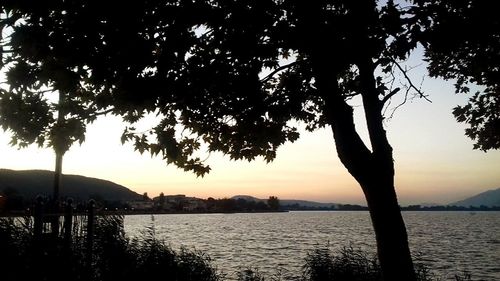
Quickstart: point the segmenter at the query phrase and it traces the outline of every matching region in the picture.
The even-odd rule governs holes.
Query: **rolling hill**
[[[77,175],[63,175],[63,185],[61,189],[61,197],[70,197],[77,199],[85,200],[91,197],[96,197],[110,201],[125,201],[129,200],[140,199],[142,196],[125,187],[112,182],[105,180]],[[50,196],[52,194],[53,172],[44,170],[24,170],[20,171],[5,169],[0,169],[0,194],[6,192],[14,192],[22,196],[26,199],[34,198],[38,195]]]
[[[467,207],[471,206],[478,207],[482,205],[489,207],[498,206],[500,206],[500,188],[496,188],[498,189],[489,190],[478,194],[460,201],[448,204],[448,205],[457,206],[462,206]]]

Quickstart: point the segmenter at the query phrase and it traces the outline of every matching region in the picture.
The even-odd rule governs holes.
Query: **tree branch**
[[[299,63],[296,61],[293,62],[285,65],[283,65],[277,68],[268,75],[262,79],[261,78],[260,82],[264,83],[271,79],[275,74],[286,69],[291,67]]]
[[[397,109],[404,105],[407,101],[408,100],[408,96],[410,89],[411,88],[407,88],[405,93],[404,100],[393,109],[389,117],[389,119],[392,119]]]
[[[400,91],[400,89],[401,88],[397,87],[388,94],[382,99],[382,104],[385,104],[389,99]]]
[[[414,89],[421,98],[423,98],[429,102],[433,103],[432,102],[432,101],[428,99],[426,95],[418,88],[414,85],[411,79],[407,74],[407,72],[396,60],[392,59],[392,61],[398,68],[403,74],[405,78],[408,82],[409,84],[409,88]],[[385,98],[384,99],[385,101]]]
[[[97,112],[92,115],[91,116],[91,117],[95,117],[103,115],[105,115],[112,112],[114,109],[114,107],[110,108],[106,110],[99,112]]]
[[[113,107],[99,112],[96,112],[87,116],[79,116],[76,118],[74,119],[79,120],[81,120],[82,121],[86,119],[94,118],[103,115],[105,115],[112,112],[115,108]]]

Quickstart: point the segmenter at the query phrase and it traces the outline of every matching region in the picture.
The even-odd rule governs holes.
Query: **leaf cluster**
[[[413,1],[420,7],[415,10],[423,31],[418,38],[425,48],[425,57],[429,64],[428,69],[431,76],[454,81],[456,93],[474,93],[470,99],[468,105],[455,107],[453,113],[458,121],[468,124],[465,134],[475,141],[474,148],[486,151],[500,148],[500,50],[500,20],[496,12],[496,3],[489,1],[459,0],[455,1],[447,0],[432,1],[424,0]],[[480,92],[476,92],[477,85],[482,88]]]

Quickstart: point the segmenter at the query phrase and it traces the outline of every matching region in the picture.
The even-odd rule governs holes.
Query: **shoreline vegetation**
[[[367,207],[359,206],[360,207],[346,208],[308,208],[292,209],[270,210],[251,210],[243,211],[239,210],[229,211],[169,211],[147,210],[136,210],[124,209],[110,210],[98,209],[97,212],[100,215],[117,215],[121,216],[130,215],[175,215],[190,214],[194,215],[199,214],[232,214],[249,213],[247,214],[256,213],[284,213],[298,211],[330,211],[334,212],[355,211],[367,212],[368,211]],[[401,212],[411,212],[415,211],[422,212],[469,212],[473,215],[477,212],[481,212],[500,211],[500,207],[495,206],[493,207],[467,207],[447,206],[417,207],[409,206],[407,207],[401,207]],[[23,217],[31,215],[31,209],[29,208],[25,210],[0,211],[0,218],[5,217]],[[81,213],[84,211],[80,210],[74,213]]]
[[[296,211],[332,211],[336,212],[351,211],[361,211],[368,212],[368,207],[357,205],[348,205],[346,206],[340,206],[336,208],[329,208],[321,207],[317,208],[311,207],[289,208],[284,208],[277,210],[227,210],[223,211],[219,210],[210,211],[192,210],[157,210],[153,209],[149,210],[140,209],[116,208],[117,209],[98,208],[97,213],[101,215],[164,215],[187,214],[226,214],[249,213],[284,213]],[[436,211],[445,212],[468,212],[472,215],[478,212],[500,211],[500,207],[496,206],[492,207],[480,206],[481,207],[441,206],[436,206],[422,207],[417,205],[415,206],[400,207],[402,212],[411,212],[415,211],[422,212],[432,212]],[[32,211],[32,208],[27,208],[23,210],[0,210],[0,217],[22,217],[31,215]],[[75,213],[81,213],[85,212],[84,208],[76,207],[75,209]]]
[[[310,208],[308,209],[288,210],[264,211],[236,211],[220,212],[216,211],[212,212],[204,211],[206,212],[194,211],[177,211],[133,210],[99,210],[96,212],[100,215],[117,215],[121,216],[136,215],[178,215],[189,214],[193,215],[200,214],[231,214],[274,213],[285,213],[297,211],[315,211],[336,212],[355,211],[368,212],[368,209],[323,209],[325,208],[317,209]],[[447,209],[446,206],[440,206],[436,207],[430,207],[415,209],[402,207],[401,212],[411,212],[415,211],[424,212],[468,212],[473,215],[477,212],[481,212],[500,211],[500,207],[480,208],[475,207],[471,208],[462,207],[456,208],[454,205]],[[0,218],[13,217],[23,217],[31,215],[30,209],[26,209],[28,210],[20,211],[0,212]]]
[[[237,272],[224,272],[224,268],[217,268],[213,260],[204,252],[183,248],[174,251],[167,241],[159,240],[156,236],[153,216],[150,226],[144,229],[140,237],[131,239],[124,232],[124,217],[119,215],[96,216],[93,234],[90,238],[84,230],[86,222],[79,221],[74,224],[71,239],[68,240],[66,235],[46,236],[38,237],[34,235],[33,222],[28,216],[23,219],[9,218],[0,218],[0,262],[2,273],[2,280],[9,281],[40,280],[62,280],[77,281],[146,280],[162,276],[168,280],[183,281],[222,281],[226,280],[247,281],[283,281],[287,280],[308,281],[382,281],[381,269],[377,257],[352,246],[347,246],[334,253],[328,246],[319,246],[308,252],[303,262],[302,272],[300,276],[286,277],[279,273],[287,268],[277,269],[276,273],[263,273],[257,268],[243,267]],[[418,281],[434,281],[445,280],[433,273],[421,255],[415,257],[415,269]],[[471,274],[466,271],[451,277],[457,281],[472,281]]]
[[[275,196],[271,196],[267,199],[259,199],[248,196],[235,196],[231,198],[225,198],[215,199],[211,197],[204,199],[182,195],[161,195],[151,199],[144,193],[141,199],[132,201],[106,200],[98,197],[90,198],[96,203],[96,213],[108,215],[162,214],[199,214],[222,213],[256,213],[302,211],[368,211],[368,207],[354,204],[323,203],[295,200],[281,200]],[[0,216],[21,216],[30,215],[37,200],[42,200],[45,206],[52,205],[50,198],[38,196],[34,199],[28,200],[21,195],[13,194],[6,195],[0,197]],[[500,206],[472,206],[436,205],[411,205],[407,206],[400,206],[401,211],[464,211],[473,213],[479,211],[500,211]],[[75,213],[85,212],[88,201],[79,199],[66,198],[60,201],[60,210],[67,206],[69,201]]]

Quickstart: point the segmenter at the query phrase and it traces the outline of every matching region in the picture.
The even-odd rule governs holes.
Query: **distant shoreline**
[[[368,210],[357,210],[359,209],[351,210],[327,209],[309,209],[307,210],[293,210],[263,211],[249,211],[227,212],[191,212],[169,211],[124,211],[126,210],[110,211],[99,210],[95,213],[98,215],[136,215],[179,215],[194,214],[192,215],[201,214],[252,214],[277,213],[300,212],[368,212]],[[482,209],[433,209],[427,208],[418,210],[412,209],[402,209],[401,212],[470,212],[471,215],[477,212],[496,212],[500,211],[500,207],[492,207],[494,208]],[[18,211],[16,212],[10,212],[0,213],[0,217],[28,217],[33,215],[28,212]],[[84,215],[84,212],[75,212],[74,215]],[[62,217],[63,213],[60,214]]]

